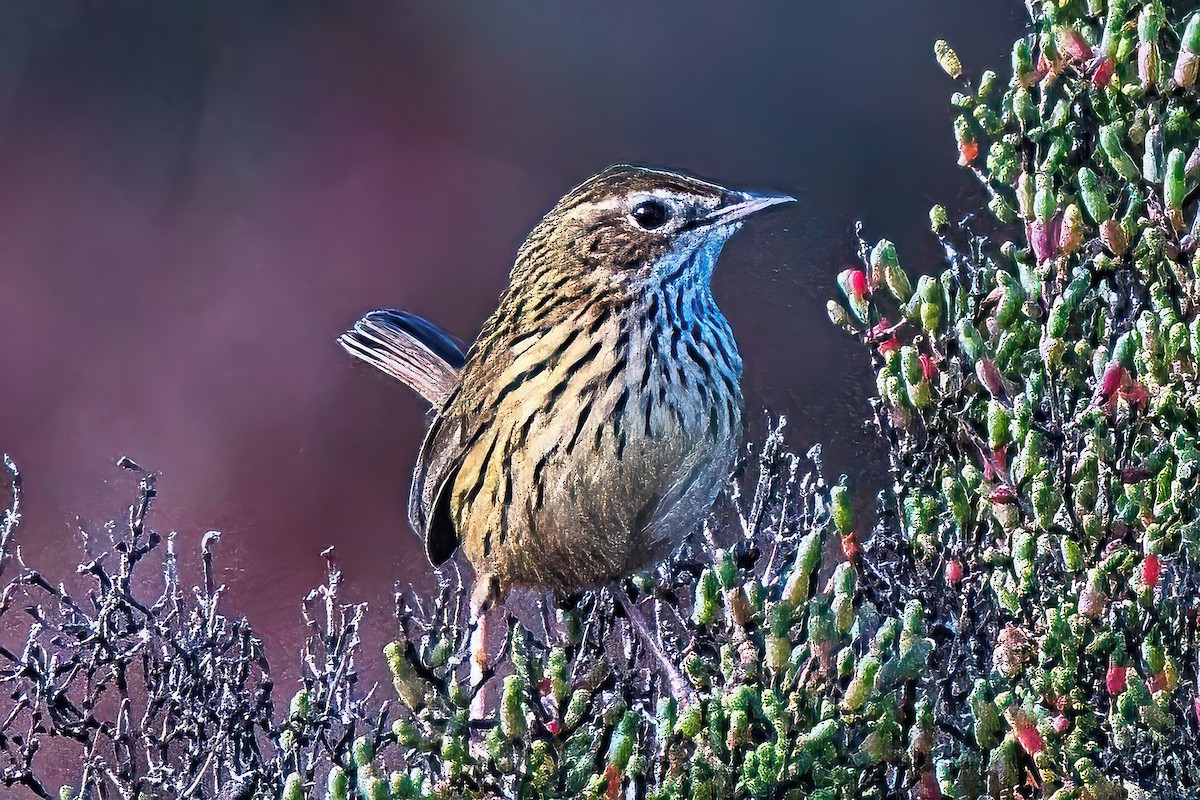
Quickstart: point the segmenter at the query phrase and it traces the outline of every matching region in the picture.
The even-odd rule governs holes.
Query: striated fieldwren
[[[372,311],[338,340],[346,350],[409,385],[433,405],[433,419],[415,466],[408,515],[434,565],[445,561],[461,546],[477,574],[473,606],[487,606],[514,585],[568,591],[605,585],[667,557],[703,519],[732,468],[741,437],[741,360],[728,324],[712,297],[709,278],[723,245],[748,216],[793,198],[731,190],[711,182],[664,170],[618,164],[587,180],[562,198],[522,243],[500,304],[465,355],[455,339],[420,317],[396,310]]]

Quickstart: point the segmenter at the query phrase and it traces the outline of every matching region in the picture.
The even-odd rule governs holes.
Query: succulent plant
[[[864,563],[890,552],[914,559],[912,579],[880,613],[896,613],[905,597],[920,597],[950,633],[933,654],[932,663],[948,663],[941,685],[927,684],[941,726],[976,731],[971,743],[943,737],[933,746],[943,796],[960,797],[981,778],[990,791],[1031,791],[1046,797],[1194,796],[1200,789],[1200,749],[1197,735],[1200,488],[1196,482],[1200,442],[1198,243],[1200,221],[1194,189],[1200,176],[1200,102],[1193,88],[1198,15],[1181,3],[1114,1],[1030,3],[1033,32],[1013,50],[1013,75],[1005,92],[961,89],[957,106],[989,107],[998,127],[965,113],[955,117],[955,140],[987,148],[987,161],[965,163],[987,191],[991,220],[972,217],[952,226],[939,206],[930,215],[947,260],[917,283],[927,290],[920,304],[870,284],[850,329],[871,346],[879,382],[878,424],[890,443],[895,489],[885,494],[884,519],[864,548]],[[938,379],[930,398],[892,389],[912,377],[918,356],[936,363]],[[871,326],[887,318],[891,346],[882,348]],[[942,65],[960,63],[941,42],[935,52]]]

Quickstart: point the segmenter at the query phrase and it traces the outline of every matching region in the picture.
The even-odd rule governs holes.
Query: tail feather
[[[438,406],[450,394],[457,382],[457,372],[465,360],[461,343],[451,335],[429,322],[408,312],[391,309],[380,309],[368,313],[350,330],[340,336],[337,341],[347,352],[406,384],[433,405]]]

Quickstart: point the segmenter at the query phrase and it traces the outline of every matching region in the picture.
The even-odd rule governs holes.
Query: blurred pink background
[[[75,564],[76,531],[122,517],[136,479],[112,466],[121,453],[162,474],[154,528],[179,531],[179,550],[190,558],[205,530],[224,531],[217,555],[229,588],[227,611],[249,615],[283,674],[295,675],[299,597],[322,577],[321,549],[335,543],[348,580],[345,599],[371,602],[369,647],[380,647],[392,628],[390,598],[395,581],[429,583],[427,564],[403,513],[409,473],[425,424],[419,399],[344,357],[333,338],[367,308],[395,304],[420,312],[468,340],[494,306],[519,241],[560,194],[604,165],[625,160],[676,166],[740,187],[795,191],[802,202],[748,226],[726,250],[714,284],[745,356],[748,407],[789,415],[794,448],[824,442],[832,471],[849,470],[866,497],[880,489],[879,452],[863,426],[870,387],[864,358],[824,317],[835,273],[853,259],[852,220],[864,219],[868,236],[894,238],[907,265],[932,267],[938,252],[926,224],[932,201],[960,210],[975,200],[970,178],[956,167],[946,99],[954,87],[931,58],[932,41],[947,37],[973,74],[1003,63],[1025,16],[1014,0],[858,0],[818,3],[489,3],[147,2],[0,4],[0,449],[13,454],[27,479],[24,555],[58,580]]]

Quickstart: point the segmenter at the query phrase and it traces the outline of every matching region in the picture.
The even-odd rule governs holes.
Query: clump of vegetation
[[[82,798],[219,798],[223,800],[279,796],[281,787],[299,785],[297,777],[348,759],[356,737],[380,738],[386,708],[369,708],[355,667],[364,605],[339,602],[340,575],[328,550],[328,582],[304,599],[303,616],[311,632],[301,655],[305,675],[286,712],[278,713],[273,682],[262,644],[246,621],[227,618],[219,610],[224,587],[215,583],[212,546],[218,537],[210,532],[201,544],[201,585],[190,589],[181,583],[173,541],[147,528],[147,518],[157,494],[155,477],[125,458],[119,464],[139,475],[139,487],[125,524],[113,532],[89,535],[84,542],[84,561],[76,568],[85,585],[73,591],[23,562],[16,537],[21,518],[22,479],[11,459],[4,459],[10,478],[10,503],[0,517],[0,574],[18,568],[0,592],[0,617],[6,631],[26,631],[21,648],[0,647],[0,682],[8,692],[0,703],[0,779],[6,787],[20,786],[39,797]],[[161,586],[153,597],[141,596],[144,587]]]
[[[862,265],[838,276],[845,302],[830,302],[830,318],[867,344],[878,378],[875,421],[889,444],[893,485],[880,494],[880,518],[869,538],[855,522],[850,488],[821,478],[819,450],[802,459],[785,451],[778,426],[704,527],[672,561],[623,588],[654,618],[663,650],[683,669],[689,692],[673,691],[609,592],[590,592],[561,603],[549,632],[511,619],[502,652],[481,691],[467,686],[465,589],[456,571],[443,572],[436,598],[398,595],[399,636],[385,651],[395,699],[371,702],[355,674],[361,607],[339,601],[337,569],[306,605],[311,631],[303,683],[286,710],[276,709],[270,670],[248,625],[220,615],[208,548],[202,549],[204,584],[191,595],[180,588],[173,551],[143,523],[154,489],[146,474],[128,524],[106,555],[90,556],[80,571],[94,586],[79,597],[21,563],[12,538],[20,516],[18,480],[0,531],[0,568],[22,567],[0,595],[0,617],[24,606],[33,619],[22,652],[0,648],[0,677],[10,692],[0,711],[0,780],[49,797],[41,748],[71,741],[85,757],[62,797],[393,798],[521,797],[784,798],[1183,798],[1200,793],[1200,497],[1200,217],[1194,192],[1200,180],[1200,13],[1163,0],[1056,0],[1029,4],[1033,32],[1015,44],[1009,81],[990,71],[952,97],[958,158],[987,191],[987,211],[952,225],[940,206],[930,216],[946,258],[913,281],[890,242],[861,246]],[[163,571],[161,598],[140,601],[132,575],[150,564]],[[957,53],[939,41],[934,56],[955,81],[965,73]]]
[[[848,306],[831,303],[830,315],[873,347],[878,379],[880,428],[889,439],[895,488],[888,494],[886,519],[864,558],[887,552],[910,562],[887,610],[909,595],[922,597],[944,631],[932,659],[939,682],[927,687],[939,726],[966,736],[939,736],[934,759],[943,795],[965,797],[1008,791],[1050,797],[1194,796],[1200,789],[1200,744],[1196,733],[1200,592],[1200,305],[1200,223],[1194,191],[1200,178],[1200,106],[1196,92],[1200,18],[1187,3],[1096,1],[1031,3],[1035,34],[1015,43],[1008,85],[991,72],[953,96],[960,164],[972,170],[988,193],[990,216],[952,226],[939,206],[930,217],[948,258],[945,267],[912,283],[889,241],[862,250],[863,267],[839,276]],[[948,45],[939,42],[936,56],[952,78],[962,78],[962,64]]]

